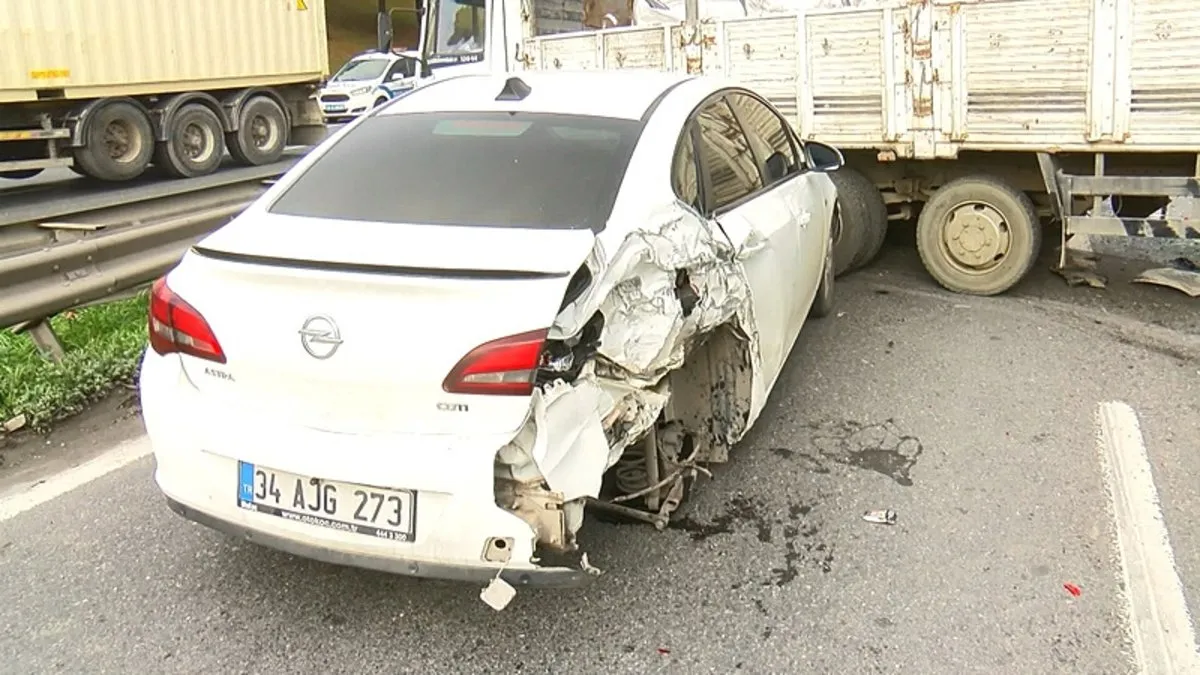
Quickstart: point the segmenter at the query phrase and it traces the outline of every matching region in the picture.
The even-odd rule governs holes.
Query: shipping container
[[[169,0],[0,0],[0,171],[11,177],[27,176],[53,166],[73,166],[78,172],[109,180],[125,180],[141,174],[149,163],[164,164],[169,173],[188,177],[213,171],[212,152],[228,150],[244,165],[274,161],[287,143],[306,144],[323,137],[322,119],[312,96],[329,73],[324,0],[207,0],[198,3]],[[93,143],[108,145],[108,152],[93,147]],[[152,138],[139,138],[149,126]]]

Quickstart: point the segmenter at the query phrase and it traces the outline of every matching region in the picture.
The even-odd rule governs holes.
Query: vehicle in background
[[[338,72],[334,74],[320,91],[318,97],[326,124],[332,124],[348,122],[369,110],[413,89],[419,74],[419,51],[391,51],[383,52],[373,49],[361,53],[349,60]]]
[[[164,3],[153,0],[108,0],[101,12],[75,0],[8,0],[0,4],[0,178],[29,178],[48,168],[68,167],[81,174],[106,181],[127,181],[143,174],[152,165],[175,177],[203,176],[220,168],[226,149],[240,165],[262,165],[277,161],[287,145],[312,145],[325,138],[325,130],[315,94],[328,71],[324,0],[202,3]]]
[[[943,287],[963,294],[1001,294],[1020,282],[1040,257],[1044,221],[1062,223],[1057,266],[1069,267],[1067,240],[1077,234],[1200,239],[1200,82],[1200,34],[1181,27],[1200,24],[1200,6],[1192,0],[983,0],[867,0],[852,8],[814,9],[814,0],[770,0],[768,10],[747,16],[590,30],[605,0],[452,0],[477,7],[484,35],[483,59],[496,71],[644,69],[719,74],[761,89],[807,139],[820,139],[844,150],[848,168],[837,172],[847,234],[862,237],[858,260],[872,257],[888,220],[916,220],[916,243],[926,270]],[[439,17],[451,0],[427,0],[426,15]]]
[[[175,512],[211,527],[298,555],[408,575],[525,584],[574,585],[596,574],[576,540],[586,506],[664,526],[706,464],[728,461],[731,449],[756,422],[804,325],[833,311],[834,172],[842,163],[837,149],[800,140],[777,110],[754,90],[680,73],[544,73],[443,77],[368,113],[305,157],[242,214],[195,245],[152,291],[148,348],[139,377],[143,415],[155,455],[157,482]]]

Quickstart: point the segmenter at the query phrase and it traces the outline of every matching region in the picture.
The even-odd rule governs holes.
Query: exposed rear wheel
[[[834,287],[835,279],[833,238],[831,237],[828,243],[825,258],[823,262],[823,268],[821,280],[809,312],[809,316],[815,318],[823,318],[831,314],[834,308]]]
[[[229,133],[226,140],[230,153],[238,163],[249,166],[265,165],[276,161],[280,158],[286,146],[288,134],[287,117],[279,104],[269,97],[260,95],[250,98],[243,104],[239,114],[239,131]]]
[[[184,106],[178,110],[168,123],[168,138],[156,146],[154,163],[173,176],[182,178],[206,175],[215,171],[220,165],[225,149],[223,128],[220,120],[214,112],[204,105],[193,103]]]
[[[140,176],[150,164],[154,150],[153,135],[149,119],[139,107],[124,101],[117,101],[103,105],[92,114],[85,135],[85,146],[74,151],[74,159],[82,174],[106,181],[126,181]]]
[[[916,231],[917,246],[924,266],[939,284],[951,291],[976,295],[994,295],[1002,293],[1018,283],[1034,265],[1040,252],[1042,233],[1032,201],[1024,193],[993,177],[984,175],[960,178],[941,187],[924,206],[918,219]]]

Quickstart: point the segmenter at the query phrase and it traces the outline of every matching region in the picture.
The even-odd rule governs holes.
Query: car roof
[[[385,115],[452,110],[460,112],[488,111],[523,112],[546,112],[639,120],[657,100],[677,85],[694,77],[688,74],[650,71],[532,71],[530,72],[462,75],[431,83],[381,109],[378,114]],[[531,88],[529,94],[520,100],[496,101],[497,96],[505,89],[507,81],[515,76]]]

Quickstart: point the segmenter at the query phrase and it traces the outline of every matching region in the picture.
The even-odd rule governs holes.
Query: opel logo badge
[[[339,330],[336,324],[330,317],[323,315],[311,316],[306,320],[299,331],[302,346],[309,355],[317,359],[323,360],[332,357],[340,347],[342,341]]]

